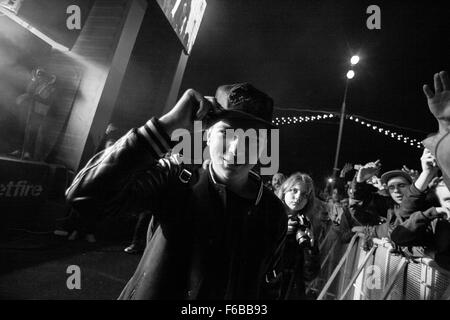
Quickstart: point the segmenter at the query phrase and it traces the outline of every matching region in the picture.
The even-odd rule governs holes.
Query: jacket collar
[[[249,179],[256,180],[259,185],[259,189],[258,194],[255,201],[254,206],[257,206],[262,198],[264,186],[261,178],[259,175],[252,171],[250,171],[249,175]],[[211,180],[214,184],[222,187],[225,188],[225,185],[220,183],[216,181],[212,167],[212,163],[211,161],[208,165],[208,170]]]

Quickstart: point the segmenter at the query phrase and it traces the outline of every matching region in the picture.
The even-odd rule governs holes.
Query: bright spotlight
[[[3,7],[3,3],[0,7],[0,13],[2,13],[1,17],[2,16],[4,15],[8,17],[26,29],[27,29],[36,36],[38,37],[47,43],[54,48],[62,52],[68,52],[69,50],[70,49],[60,44],[49,37],[40,31],[29,24],[24,20],[19,17],[15,14],[4,8]],[[6,5],[5,6],[7,9]]]
[[[353,70],[349,70],[346,75],[348,79],[353,79],[355,75],[355,72]]]
[[[356,65],[360,60],[359,56],[355,55],[353,56],[352,56],[350,61],[352,65]]]

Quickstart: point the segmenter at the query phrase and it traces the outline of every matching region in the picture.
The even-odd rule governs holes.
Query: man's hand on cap
[[[167,135],[171,135],[174,130],[179,129],[185,129],[189,131],[193,131],[194,121],[196,120],[200,121],[204,119],[207,114],[213,109],[213,101],[215,100],[207,99],[198,92],[192,89],[188,89],[182,96],[173,108],[166,114],[160,118],[160,122],[165,127]]]

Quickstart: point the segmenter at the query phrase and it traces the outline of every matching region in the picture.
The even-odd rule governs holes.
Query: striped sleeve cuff
[[[152,153],[155,158],[162,158],[171,148],[172,143],[170,138],[159,123],[157,119],[154,117],[149,120],[146,124],[138,129],[139,134],[147,141],[150,147]]]

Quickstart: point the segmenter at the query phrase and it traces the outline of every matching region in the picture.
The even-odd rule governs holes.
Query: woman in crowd
[[[305,281],[311,281],[316,277],[319,270],[319,256],[318,243],[319,235],[327,231],[322,229],[321,219],[328,219],[328,214],[324,206],[315,196],[313,182],[309,175],[301,173],[295,173],[288,178],[282,185],[278,191],[277,195],[282,201],[285,206],[288,217],[288,229],[284,259],[284,277],[282,289],[282,294],[285,299],[305,299]]]

